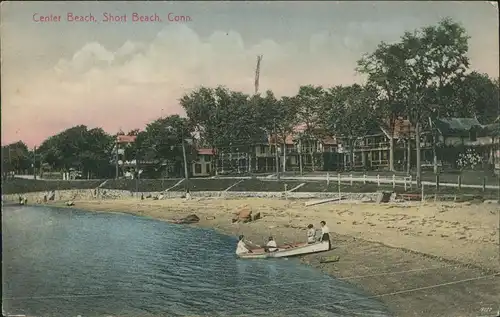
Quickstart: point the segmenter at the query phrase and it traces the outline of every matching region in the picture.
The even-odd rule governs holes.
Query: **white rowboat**
[[[266,252],[262,249],[254,250],[250,253],[246,253],[238,255],[239,258],[244,259],[256,259],[277,258],[297,256],[302,255],[321,252],[329,251],[329,242],[327,241],[310,244],[301,244],[293,246],[289,246],[279,247],[277,251],[271,252]]]

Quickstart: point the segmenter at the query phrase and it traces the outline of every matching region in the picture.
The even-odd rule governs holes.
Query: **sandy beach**
[[[345,280],[357,286],[383,301],[396,316],[494,316],[500,307],[500,266],[498,236],[499,205],[495,203],[424,203],[384,204],[345,202],[332,202],[306,207],[304,200],[254,199],[199,199],[139,200],[130,198],[117,200],[76,200],[73,208],[101,212],[124,212],[166,220],[183,217],[192,214],[198,215],[201,220],[196,226],[215,229],[226,234],[243,234],[254,243],[262,244],[269,235],[274,235],[279,244],[306,241],[306,226],[310,223],[318,228],[321,220],[326,221],[332,233],[332,244],[335,248],[328,252],[304,257],[300,260],[337,278]],[[232,224],[231,219],[239,208],[249,208],[254,213],[260,212],[262,217],[254,222]],[[329,255],[340,255],[340,261],[321,265],[318,259]],[[50,205],[64,206],[64,202],[57,202]]]

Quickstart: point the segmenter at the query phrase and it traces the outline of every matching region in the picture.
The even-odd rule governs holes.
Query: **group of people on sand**
[[[329,248],[331,250],[331,243],[329,234],[330,232],[327,226],[325,221],[321,221],[320,224],[321,230],[321,234],[319,238],[316,237],[316,230],[313,224],[309,224],[307,227],[307,244],[313,244],[319,242],[328,242]],[[248,253],[253,253],[252,248],[249,243],[244,241],[244,235],[240,235],[236,250],[237,255]],[[275,240],[274,237],[270,236],[267,243],[263,248],[265,252],[275,252],[279,250],[279,249]],[[263,247],[257,246],[255,248],[261,248]]]
[[[18,197],[19,205],[27,205],[28,199],[25,197],[20,196]]]

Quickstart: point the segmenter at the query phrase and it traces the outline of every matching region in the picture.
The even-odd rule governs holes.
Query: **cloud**
[[[300,84],[323,81],[333,76],[321,72],[324,66],[313,56],[321,51],[321,45],[300,50],[296,44],[278,43],[268,38],[252,46],[246,46],[240,34],[232,30],[215,32],[204,40],[185,24],[172,24],[165,27],[149,44],[127,41],[114,52],[101,43],[95,42],[86,43],[69,58],[60,60],[53,67],[42,74],[33,76],[17,87],[20,93],[14,93],[14,88],[4,99],[4,115],[2,119],[4,135],[11,135],[19,128],[21,134],[32,128],[34,123],[40,127],[38,141],[61,129],[63,124],[87,124],[91,126],[102,126],[112,133],[120,127],[124,129],[140,128],[161,114],[183,113],[178,101],[183,94],[200,85],[211,86],[224,85],[230,88],[251,93],[253,89],[256,56],[262,53],[261,90],[273,89],[277,94],[294,94]],[[336,68],[349,68],[351,65],[340,65]],[[14,118],[24,118],[21,123]]]
[[[234,30],[217,31],[207,37],[202,38],[185,24],[169,24],[149,42],[126,41],[116,49],[110,49],[105,43],[87,42],[67,58],[60,60],[43,71],[38,70],[23,78],[16,78],[15,67],[9,67],[9,73],[2,69],[2,76],[10,80],[2,80],[2,131],[3,143],[23,138],[30,144],[38,143],[50,135],[77,124],[85,124],[92,127],[100,126],[112,134],[120,128],[125,130],[144,127],[146,123],[160,116],[184,112],[177,101],[183,94],[201,85],[210,86],[224,85],[232,89],[253,93],[254,74],[257,55],[263,54],[260,85],[261,92],[270,89],[278,95],[294,94],[301,84],[315,84],[329,86],[351,83],[358,80],[354,73],[355,62],[366,48],[363,42],[367,32],[375,39],[375,34],[370,33],[374,25],[366,24],[346,26],[352,31],[342,36],[333,31],[314,34],[304,42],[283,43],[268,39],[250,45]],[[392,34],[396,26],[392,25],[386,32]]]

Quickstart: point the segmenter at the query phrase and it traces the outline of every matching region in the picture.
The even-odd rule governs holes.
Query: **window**
[[[206,173],[209,174],[210,174],[210,164],[206,164]]]
[[[211,155],[204,155],[204,161],[207,162],[211,162]]]
[[[470,141],[475,142],[473,141],[477,141],[477,133],[475,129],[471,129],[469,134],[470,138]]]
[[[202,165],[200,164],[195,164],[195,173],[197,174],[201,174],[202,172]]]
[[[265,154],[266,152],[266,146],[262,145],[260,147],[260,152],[261,154]]]

